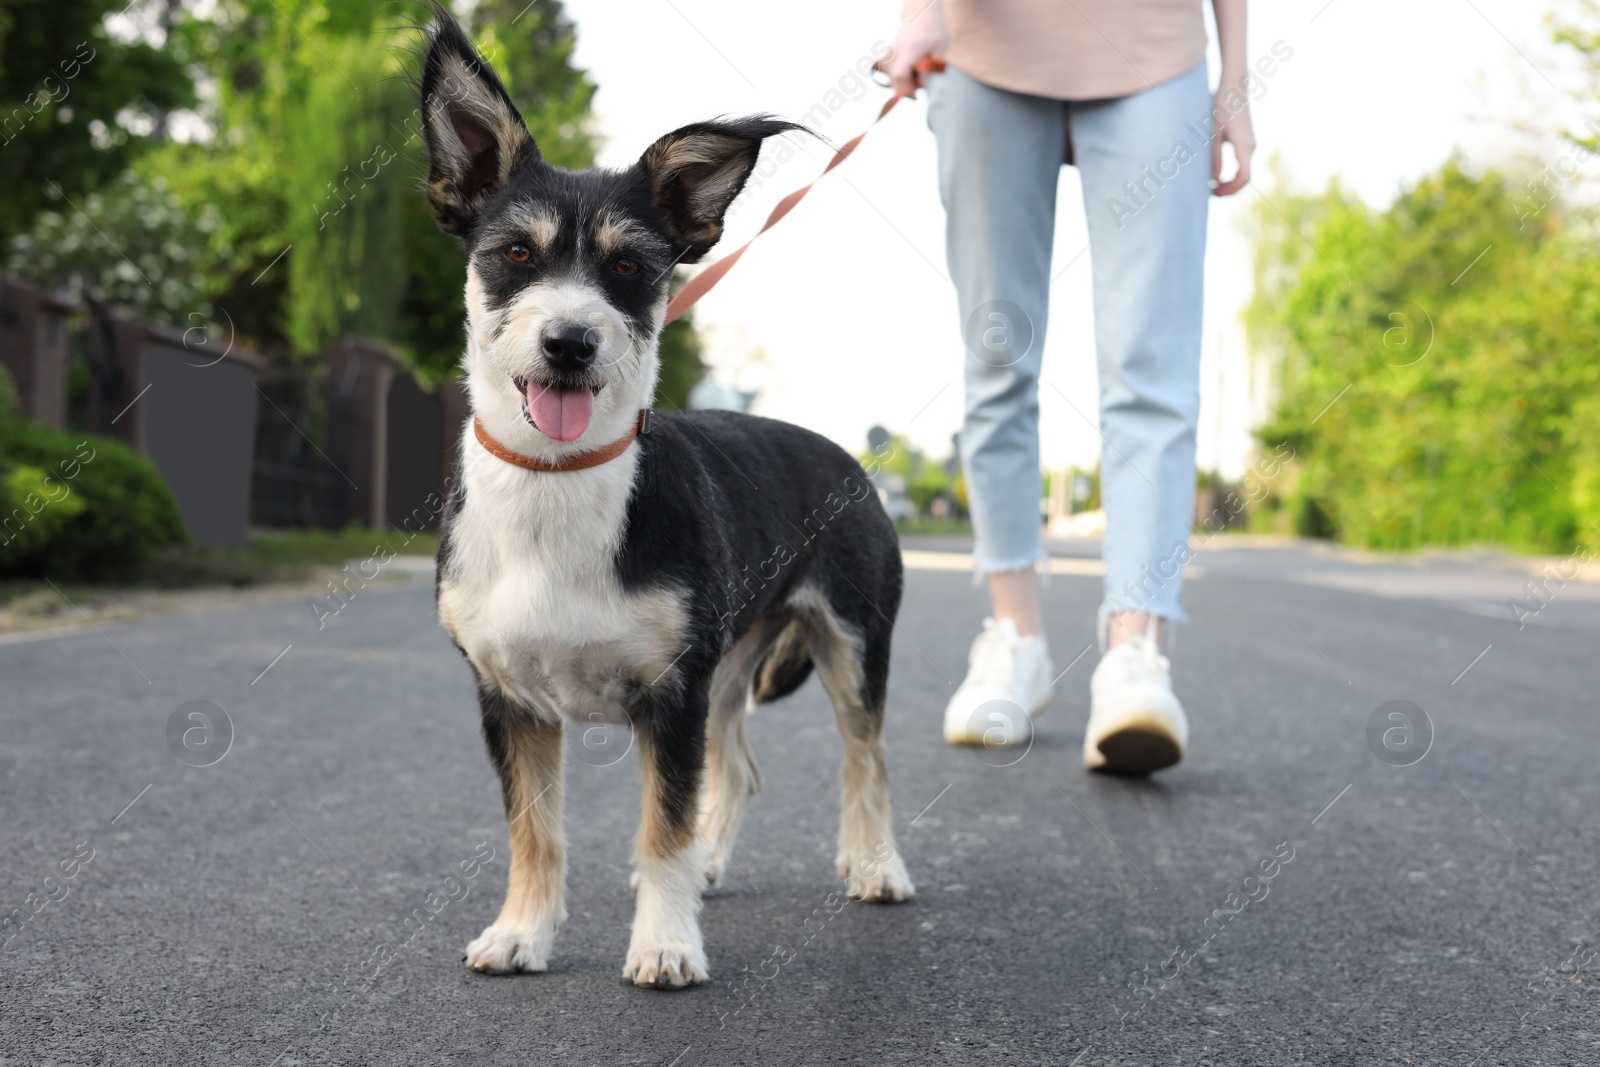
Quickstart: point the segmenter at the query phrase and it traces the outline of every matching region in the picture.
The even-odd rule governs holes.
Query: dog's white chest
[[[481,678],[542,717],[594,722],[622,720],[624,696],[631,687],[658,683],[682,651],[685,613],[680,599],[668,592],[629,593],[616,580],[614,557],[623,532],[632,457],[591,470],[532,476],[508,466],[498,470],[480,462],[467,472],[467,497],[450,530],[450,554],[440,585],[439,609],[442,622],[465,651]]]

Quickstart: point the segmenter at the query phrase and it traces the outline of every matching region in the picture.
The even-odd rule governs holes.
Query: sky
[[[1554,135],[1520,132],[1518,127],[1552,130],[1575,114],[1564,90],[1576,83],[1572,65],[1551,42],[1545,16],[1572,4],[1510,0],[1278,0],[1251,5],[1248,53],[1253,62],[1280,41],[1293,51],[1252,106],[1258,146],[1255,187],[1211,204],[1198,464],[1237,477],[1250,464],[1251,434],[1270,404],[1268,377],[1254,368],[1238,317],[1252,290],[1251,250],[1244,225],[1252,205],[1275,193],[1266,163],[1275,153],[1296,187],[1321,189],[1331,177],[1377,206],[1460,150],[1470,164],[1539,170],[1566,151]],[[907,435],[937,460],[947,456],[961,417],[961,333],[944,255],[944,217],[936,186],[934,145],[921,100],[902,103],[790,216],[760,239],[695,312],[716,381],[761,392],[753,411],[807,426],[858,452],[873,424]],[[896,29],[899,5],[891,0],[816,0],[799,6],[732,0],[566,0],[578,34],[576,60],[598,83],[595,107],[602,165],[627,166],[657,137],[689,121],[765,110],[796,119],[821,104],[829,116],[818,131],[840,144],[869,125],[888,93],[855,77],[857,62],[882,52]],[[1047,467],[1092,466],[1099,456],[1089,254],[1076,172],[1064,167],[1059,188],[1053,285],[1041,393],[1042,453]],[[798,140],[787,161],[769,144],[761,165],[768,175],[736,201],[713,261],[753,236],[777,199],[819,175],[831,152]],[[1215,32],[1209,62],[1216,81]]]

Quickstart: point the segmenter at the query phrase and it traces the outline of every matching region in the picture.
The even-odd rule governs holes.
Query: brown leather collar
[[[622,454],[638,435],[649,433],[651,409],[647,408],[641,410],[634,424],[624,436],[600,448],[573,454],[554,462],[524,456],[506,447],[489,435],[480,420],[474,417],[474,429],[477,439],[488,452],[503,461],[525,469],[543,472],[560,472],[591,468],[612,460]]]

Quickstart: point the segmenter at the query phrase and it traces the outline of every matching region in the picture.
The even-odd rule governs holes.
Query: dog
[[[725,213],[751,173],[764,139],[805,128],[764,115],[689,124],[659,139],[628,169],[572,172],[547,164],[502,84],[448,12],[435,8],[419,83],[429,169],[426,190],[441,229],[462,238],[467,255],[465,371],[473,416],[463,431],[460,470],[443,513],[437,580],[438,616],[475,673],[487,749],[501,779],[510,843],[509,887],[500,916],[466,947],[466,963],[481,972],[545,971],[564,915],[563,736],[566,724],[629,724],[638,744],[644,803],[635,849],[636,910],[622,977],[639,986],[680,989],[711,977],[698,920],[702,890],[723,878],[758,772],[744,731],[747,711],[794,691],[815,669],[832,702],[845,747],[837,867],[849,893],[862,901],[903,902],[915,889],[894,840],[882,729],[891,641],[903,580],[897,536],[861,466],[842,449],[804,428],[734,412],[651,412],[671,268],[700,260],[720,239]]]

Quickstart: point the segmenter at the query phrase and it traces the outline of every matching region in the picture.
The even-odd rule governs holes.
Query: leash
[[[897,93],[889,99],[869,126],[841,147],[816,179],[785,196],[773,209],[757,234],[733,252],[712,264],[693,277],[668,303],[664,325],[675,321],[711,290],[738,261],[754,241],[788,214],[809,192],[817,182],[851,155],[870,131],[887,116],[905,95]],[[913,68],[918,74],[942,73],[947,65],[942,58],[927,56],[917,61]]]
[[[733,252],[712,264],[692,278],[668,303],[664,324],[669,324],[679,318],[715,286],[738,261],[754,241],[788,214],[809,192],[817,182],[851,155],[870,131],[890,113],[905,94],[895,93],[883,106],[877,116],[867,128],[840,147],[816,179],[786,195],[773,209],[763,225],[752,238]],[[532,471],[555,472],[585,469],[600,465],[622,454],[639,435],[649,433],[651,408],[641,410],[636,422],[624,436],[600,448],[574,454],[557,463],[526,456],[512,450],[492,437],[477,418],[472,421],[476,439],[488,453],[505,462]],[[944,72],[946,64],[942,58],[927,56],[912,65],[915,72],[925,74]],[[880,64],[874,64],[874,70],[883,70]]]

